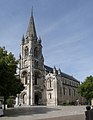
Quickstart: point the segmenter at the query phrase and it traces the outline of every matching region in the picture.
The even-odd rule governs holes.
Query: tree
[[[93,97],[93,76],[88,76],[90,77],[87,77],[83,83],[81,83],[80,87],[79,85],[78,91],[81,95],[83,98],[84,96],[89,103],[90,101]]]
[[[15,58],[13,54],[11,52],[9,53],[4,49],[6,48],[1,48],[0,46],[0,96],[3,96],[4,98],[4,110],[5,108],[6,99],[10,96],[15,96],[23,90],[24,88],[23,84],[22,84],[20,79],[17,77],[16,76],[17,63],[18,63]]]

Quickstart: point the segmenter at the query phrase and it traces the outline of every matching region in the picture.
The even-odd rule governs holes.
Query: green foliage
[[[21,83],[20,79],[17,78],[15,74],[16,74],[17,64],[17,62],[14,56],[11,52],[9,53],[4,49],[6,48],[1,48],[0,46],[0,96],[4,96],[5,100],[10,96],[16,96],[16,94],[20,93],[24,88],[23,84]]]
[[[83,97],[85,97],[89,102],[93,97],[93,76],[88,76],[90,77],[87,77],[83,83],[79,86],[78,91],[81,95]]]
[[[13,97],[9,97],[6,102],[7,103],[7,107],[10,108],[10,107],[14,107],[14,101]]]

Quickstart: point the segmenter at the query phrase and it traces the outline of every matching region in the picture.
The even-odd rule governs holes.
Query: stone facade
[[[20,67],[19,74],[20,78],[25,87],[25,88],[21,93],[17,95],[16,100],[16,105],[22,104],[23,105],[59,105],[61,104],[74,102],[79,99],[78,93],[77,92],[77,88],[80,83],[79,81],[78,81],[73,77],[62,72],[61,72],[60,68],[58,71],[56,68],[57,67],[52,68],[48,66],[44,65],[44,60],[42,52],[42,49],[41,38],[38,38],[36,32],[34,20],[33,15],[33,13],[30,18],[30,21],[27,30],[26,36],[25,38],[23,34],[21,46],[21,51],[19,63],[19,69]]]

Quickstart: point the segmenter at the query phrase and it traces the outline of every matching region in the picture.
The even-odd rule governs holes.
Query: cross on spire
[[[33,16],[33,7],[32,5],[31,12],[31,16]]]

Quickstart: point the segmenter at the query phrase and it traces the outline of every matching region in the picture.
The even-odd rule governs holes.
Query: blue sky
[[[57,68],[59,68],[64,72],[74,76],[75,77],[79,80],[82,81],[88,76],[93,74],[93,0],[0,0],[0,46],[5,46],[8,51],[13,53],[17,59],[19,55],[20,51],[20,47],[22,35],[27,33],[26,32],[27,28],[30,17],[32,5],[34,9],[34,15],[36,28],[38,36],[41,36],[43,48],[43,52],[45,61],[45,64],[50,65],[48,66],[54,67],[54,64]]]

